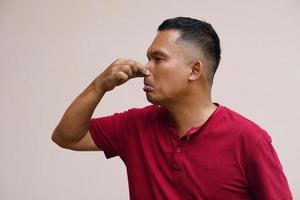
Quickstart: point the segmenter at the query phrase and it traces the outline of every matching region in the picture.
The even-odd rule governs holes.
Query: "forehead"
[[[148,48],[147,55],[158,52],[170,53],[169,52],[177,50],[180,48],[176,43],[177,39],[179,38],[181,34],[180,31],[176,30],[165,30],[158,32],[158,33],[154,39],[150,47]]]

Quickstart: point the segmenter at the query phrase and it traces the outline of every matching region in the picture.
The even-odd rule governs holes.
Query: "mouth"
[[[152,85],[146,82],[144,82],[144,86],[143,90],[146,92],[150,92],[154,91],[154,89]]]
[[[143,89],[145,92],[150,92],[154,91],[153,87],[145,85]]]

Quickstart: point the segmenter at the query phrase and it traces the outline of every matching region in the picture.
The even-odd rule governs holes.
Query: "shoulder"
[[[158,106],[153,105],[149,105],[141,108],[131,108],[127,110],[119,112],[115,112],[114,114],[109,115],[100,117],[96,117],[91,119],[91,124],[100,124],[103,126],[108,125],[112,123],[115,124],[119,123],[128,124],[134,124],[138,122],[145,121],[146,118],[151,118],[151,116],[153,116],[157,115],[158,111],[159,111]]]
[[[160,109],[159,106],[155,105],[150,105],[143,107],[139,108],[135,107],[136,108],[131,108],[124,112],[126,113],[135,114],[139,114],[146,115],[153,114],[157,113]]]
[[[229,142],[228,144],[235,149],[238,149],[239,155],[237,155],[242,162],[242,159],[245,167],[249,159],[257,149],[261,148],[261,146],[265,144],[270,147],[272,140],[268,132],[259,125],[246,117],[226,107],[222,106],[221,116],[218,123],[220,124],[218,133],[222,136],[221,138]]]
[[[115,113],[115,115],[122,114],[127,116],[127,118],[134,120],[143,120],[147,119],[156,118],[158,115],[160,111],[160,107],[156,105],[150,105],[140,108],[131,108],[126,111],[125,111],[121,113]]]
[[[266,130],[264,129],[259,125],[253,121],[231,109],[227,107],[223,106],[222,105],[223,112],[222,119],[221,117],[222,122],[225,126],[227,131],[235,137],[244,140],[249,143],[250,142],[256,143],[257,142],[262,138],[264,138],[271,139]]]

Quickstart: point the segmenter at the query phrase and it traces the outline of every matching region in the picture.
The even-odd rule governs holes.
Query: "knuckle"
[[[126,73],[120,72],[118,73],[119,79],[123,80],[127,80],[128,79],[128,75]]]
[[[115,74],[117,71],[116,67],[112,67],[114,68],[111,68],[110,72],[111,74]]]
[[[131,65],[135,65],[135,61],[132,60],[128,60],[128,64]]]
[[[122,62],[126,61],[127,59],[120,57],[115,61],[119,63]]]
[[[125,72],[131,71],[131,69],[130,65],[123,65],[122,67],[122,71],[127,71]]]

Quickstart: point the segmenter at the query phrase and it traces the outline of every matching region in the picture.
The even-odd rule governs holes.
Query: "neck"
[[[175,123],[176,124],[179,136],[181,137],[185,135],[187,131],[193,127],[198,127],[204,124],[211,115],[215,110],[217,106],[212,102],[210,96],[206,98],[200,97],[202,98],[195,98],[195,97],[188,99],[185,98],[184,101],[177,102],[171,105],[165,106],[168,110],[172,119]]]

